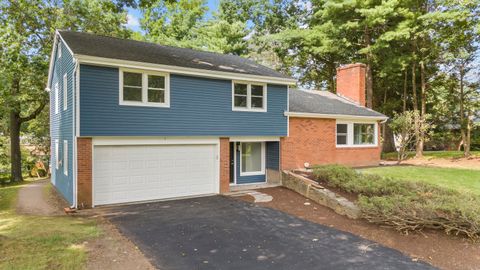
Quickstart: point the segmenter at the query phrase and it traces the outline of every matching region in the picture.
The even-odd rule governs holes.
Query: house
[[[364,64],[351,64],[337,68],[337,95],[327,91],[307,91],[289,90],[289,111],[285,113],[289,118],[289,136],[281,138],[281,168],[285,170],[301,168],[311,165],[320,164],[341,164],[358,167],[378,165],[380,160],[381,146],[379,130],[380,124],[388,119],[385,115],[365,107],[365,74],[366,68]]]
[[[275,71],[240,57],[68,31],[57,31],[51,57],[47,89],[50,93],[52,183],[73,207],[83,208],[101,205],[176,198],[224,193],[239,187],[254,184],[279,183],[281,179],[280,169],[304,166],[304,162],[342,162],[341,157],[350,158],[348,152],[353,150],[359,159],[371,152],[377,153],[369,162],[378,162],[378,122],[383,116],[346,99],[323,93],[312,93],[289,90],[289,86],[296,84],[295,80]],[[302,104],[304,99],[329,105],[330,111],[316,111],[314,104]],[[333,144],[324,149],[315,145],[328,135],[337,140],[337,148],[330,137],[322,144]],[[371,126],[356,126],[357,120],[362,123],[372,123],[375,130],[371,144]],[[305,140],[304,136],[309,130],[320,134],[309,134],[314,140]],[[335,107],[342,103],[343,114],[337,114]],[[323,158],[325,154],[334,156],[328,159]],[[314,130],[307,127],[313,122]],[[335,126],[339,133],[335,138]],[[311,153],[306,150],[313,146]],[[363,146],[357,145],[359,139]]]

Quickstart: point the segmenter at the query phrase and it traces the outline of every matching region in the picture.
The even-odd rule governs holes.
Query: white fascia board
[[[388,117],[374,116],[362,116],[354,115],[332,114],[325,114],[313,113],[293,112],[285,112],[284,115],[289,117],[306,118],[321,118],[332,119],[353,120],[359,120],[380,121],[384,121],[388,120]]]
[[[225,79],[232,80],[240,80],[253,82],[257,82],[286,85],[295,85],[298,81],[294,79],[270,77],[266,76],[253,75],[247,74],[242,74],[230,72],[215,71],[209,70],[174,66],[149,63],[125,60],[90,56],[77,54],[73,56],[82,64],[89,64],[106,66],[117,67],[132,68],[134,69],[149,70],[172,73],[201,77]]]

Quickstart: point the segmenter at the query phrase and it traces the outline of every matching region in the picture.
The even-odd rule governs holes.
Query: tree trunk
[[[394,136],[393,132],[387,123],[383,124],[383,146],[382,151],[385,152],[392,152],[396,151]]]
[[[460,67],[460,73],[459,71],[460,77],[460,112],[461,134],[463,143],[464,153],[464,157],[469,157],[470,155],[470,147],[468,139],[469,139],[468,125],[469,120],[468,117],[465,117],[464,101],[465,97],[464,88],[464,78],[465,74],[464,69],[463,63]]]
[[[21,166],[21,160],[20,137],[20,132],[21,122],[19,114],[14,111],[10,111],[10,134],[11,156],[11,181],[15,182],[19,182],[23,181]]]
[[[415,117],[414,126],[415,130],[416,150],[416,158],[419,151],[418,147],[418,143],[420,136],[420,131],[418,109],[417,89],[416,88],[416,64],[414,61],[412,64],[412,93],[413,105],[413,109],[415,113]],[[421,152],[420,155],[422,154]]]
[[[404,76],[403,97],[403,112],[405,113],[407,109],[407,96],[408,78],[408,71],[409,70],[405,69]]]
[[[366,107],[369,108],[373,108],[373,84],[372,63],[372,57],[370,51],[371,38],[370,35],[370,30],[367,26],[365,29],[364,36],[364,41],[368,51],[366,55]]]
[[[422,125],[424,125],[426,114],[426,91],[425,72],[425,68],[424,63],[422,60],[420,63],[421,91],[421,95],[420,97],[421,101],[420,120],[418,124],[419,130],[419,136],[416,143],[416,157],[423,157],[423,151],[425,138],[425,134],[424,129]]]

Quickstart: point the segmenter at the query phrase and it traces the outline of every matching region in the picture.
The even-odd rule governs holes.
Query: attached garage
[[[93,206],[101,205],[142,201],[167,199],[214,194],[219,192],[218,171],[218,144],[183,144],[139,145],[114,145],[110,144],[93,145]]]

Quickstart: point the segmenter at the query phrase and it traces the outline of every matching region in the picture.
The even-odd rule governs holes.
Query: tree
[[[413,111],[406,111],[395,115],[389,125],[395,135],[398,147],[397,149],[398,155],[397,161],[399,164],[406,159],[409,148],[412,144],[416,144],[415,140],[419,139],[416,135],[416,128],[415,123],[420,119],[419,111],[411,110]],[[420,124],[423,133],[427,134],[431,127],[431,124],[426,121]]]
[[[0,37],[1,41],[0,68],[0,109],[3,115],[8,115],[8,132],[10,137],[11,181],[23,181],[20,145],[20,136],[23,124],[33,120],[41,114],[48,101],[48,94],[45,90],[50,55],[55,28],[86,31],[109,35],[128,36],[129,31],[122,25],[126,22],[126,13],[117,5],[110,1],[78,0],[70,0],[59,3],[55,1],[31,0],[21,0],[17,1],[0,1]]]

